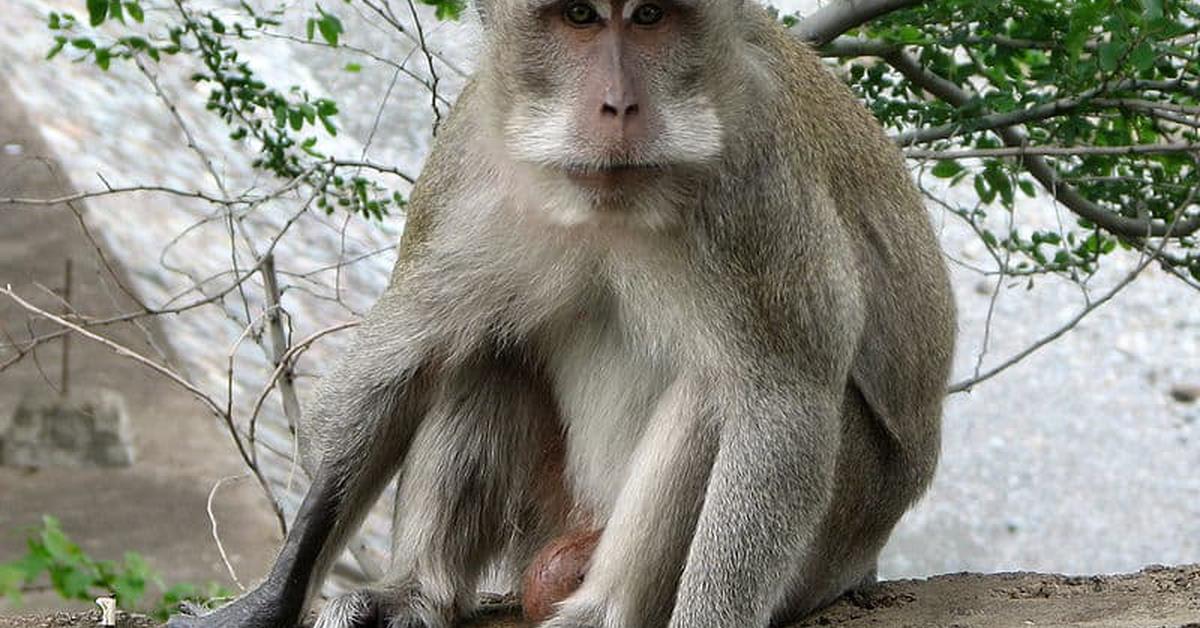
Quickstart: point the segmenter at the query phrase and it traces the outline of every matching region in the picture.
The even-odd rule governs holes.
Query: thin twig
[[[208,496],[206,504],[206,509],[211,525],[211,533],[217,547],[222,560],[231,578],[240,591],[246,591],[245,585],[244,587],[229,559],[219,534],[217,519],[213,510],[213,503],[216,494],[221,485],[227,481],[239,480],[248,477],[248,473],[239,475],[223,477],[214,484]]]

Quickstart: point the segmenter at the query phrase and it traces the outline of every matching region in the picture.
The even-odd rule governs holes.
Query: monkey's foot
[[[183,610],[183,614],[173,615],[168,619],[167,628],[278,628],[295,626],[298,620],[297,615],[298,609],[285,609],[274,596],[263,593],[261,589],[257,589],[210,613],[200,615],[196,607],[186,606]]]
[[[450,628],[451,622],[448,611],[436,608],[420,594],[402,590],[363,589],[333,599],[322,610],[314,628]]]
[[[539,628],[603,628],[607,624],[603,621],[604,613],[600,608],[588,604],[584,604],[570,600],[561,605],[559,611],[546,622],[539,624]]]

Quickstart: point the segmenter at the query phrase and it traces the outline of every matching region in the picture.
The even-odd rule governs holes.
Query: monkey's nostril
[[[639,106],[636,104],[628,105],[624,107],[623,112],[618,106],[605,102],[602,106],[602,115],[606,116],[619,117],[625,116],[626,117],[636,115],[639,111]]]

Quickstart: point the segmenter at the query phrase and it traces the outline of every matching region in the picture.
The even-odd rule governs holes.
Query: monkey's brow
[[[531,4],[534,11],[539,12],[546,10],[565,3],[567,0],[532,0]],[[668,4],[675,4],[684,7],[695,8],[699,0],[669,0]],[[613,0],[587,0],[596,5],[610,3]],[[630,4],[638,4],[643,0],[628,0]]]
[[[532,8],[535,12],[541,12],[557,6],[564,4],[565,0],[534,0],[531,2]],[[593,2],[607,1],[608,0],[589,0]]]

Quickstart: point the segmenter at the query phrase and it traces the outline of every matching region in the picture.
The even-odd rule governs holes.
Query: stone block
[[[97,390],[74,394],[66,399],[48,395],[29,396],[21,400],[11,418],[4,424],[0,424],[0,464],[8,466],[33,467],[59,466],[78,467],[116,467],[132,465],[135,455],[129,416],[122,397],[112,390]]]

